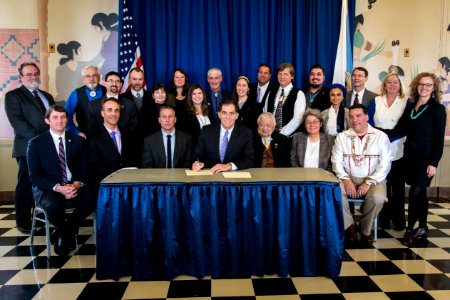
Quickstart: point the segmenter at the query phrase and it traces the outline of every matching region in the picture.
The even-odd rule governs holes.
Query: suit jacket
[[[92,133],[87,140],[89,149],[89,180],[94,188],[98,188],[101,180],[112,173],[122,168],[129,167],[137,167],[139,164],[139,159],[136,154],[136,150],[129,133],[126,129],[120,128],[122,147],[121,153],[119,153],[111,137],[105,127],[101,126],[98,130]]]
[[[260,103],[258,103],[260,107],[261,110],[261,112],[264,107],[268,96],[271,90],[275,88],[275,87],[276,86],[271,83],[269,83],[268,87],[265,92],[264,95],[260,95],[261,98],[262,96],[262,99]],[[259,82],[255,82],[250,84],[249,98],[256,102],[258,83]]]
[[[291,167],[304,167],[304,162],[307,144],[308,135],[304,133],[298,133],[293,136],[292,148],[291,151]],[[332,170],[331,161],[331,154],[332,148],[334,144],[334,137],[328,134],[320,133],[319,156],[319,168],[331,171]]]
[[[155,111],[154,106],[154,102],[152,98],[151,93],[144,89],[144,93],[141,100],[143,100],[141,109],[139,111],[136,106],[136,113],[138,116],[138,131],[141,137],[143,138],[155,132],[160,126],[157,120],[160,112]],[[125,98],[135,102],[132,92],[129,90],[122,94],[121,94],[119,98]],[[157,127],[153,129],[154,119],[156,115],[156,121]]]
[[[164,146],[162,130],[149,136],[144,139],[144,144],[142,160],[142,168],[165,168],[166,156],[166,152]],[[190,168],[192,163],[192,143],[191,136],[179,130],[175,130],[175,144],[172,163],[174,168]]]
[[[272,140],[270,145],[272,152],[274,160],[275,167],[291,167],[289,156],[291,149],[291,140],[285,136],[277,132],[273,132],[271,136]],[[265,145],[263,144],[261,136],[257,135],[258,136],[254,136],[254,166],[252,167],[259,168],[262,166],[262,162],[263,154],[266,149]]]
[[[224,163],[234,163],[238,169],[242,169],[251,168],[253,165],[253,157],[254,153],[253,148],[253,140],[251,130],[236,123],[229,139],[229,142],[225,154]],[[195,152],[195,158],[199,161],[205,164],[205,168],[211,168],[216,164],[221,163],[219,151],[220,139],[220,135],[221,123],[204,126],[200,134],[197,146]]]
[[[26,88],[26,87],[22,86],[6,93],[5,98],[5,109],[8,119],[12,126],[15,134],[12,156],[15,157],[22,157],[26,156],[28,140],[50,129],[44,120],[45,115],[32,93]],[[55,104],[54,98],[47,92],[39,90],[48,99],[50,106]]]
[[[118,124],[119,128],[126,128],[130,132],[134,133],[137,129],[138,125],[138,113],[136,105],[133,100],[123,97],[119,97],[118,99],[121,105],[120,119]],[[106,98],[106,96],[102,97],[102,98],[91,101],[88,103],[89,111],[89,126],[88,133],[91,133],[95,131],[99,128],[103,126],[104,121],[101,113],[102,107],[102,103]]]
[[[362,101],[359,102],[367,107],[369,106],[371,101],[377,96],[378,96],[377,94],[367,89],[366,89],[364,93]],[[345,99],[345,103],[347,108],[348,108],[352,105],[350,105],[351,101],[354,91],[353,90],[348,93]]]
[[[188,113],[184,120],[180,123],[179,128],[182,128],[184,132],[190,135],[192,139],[192,144],[193,150],[195,150],[201,130],[201,125],[198,120],[196,115],[192,113]],[[212,111],[209,111],[209,116],[208,116],[211,124],[215,123],[215,119],[213,114]],[[179,124],[179,120],[177,118],[177,124]]]
[[[47,131],[30,140],[28,144],[27,157],[30,179],[33,186],[38,188],[41,193],[45,190],[52,190],[55,185],[62,182],[61,170],[57,151],[51,135],[49,131]],[[67,131],[65,133],[65,147],[66,161],[69,169],[72,174],[71,182],[78,181],[83,183],[87,183],[87,151],[84,139]],[[35,196],[37,191],[33,189]]]
[[[262,110],[259,104],[254,100],[249,97],[247,100],[239,110],[239,114],[238,121],[241,125],[245,126],[250,129],[251,129],[253,133],[257,133],[257,119],[262,112]]]
[[[212,93],[214,93],[210,90],[207,90],[206,93],[207,101],[209,106],[209,110],[212,111],[213,114],[217,122],[221,122],[220,121],[217,114],[220,102],[216,104],[217,107],[214,106],[212,102]],[[232,97],[231,92],[227,91],[228,90],[221,89],[221,97],[222,95],[221,101],[229,99],[233,99],[230,97]]]

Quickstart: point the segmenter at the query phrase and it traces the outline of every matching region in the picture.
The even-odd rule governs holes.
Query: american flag
[[[129,72],[132,68],[137,67],[143,70],[143,64],[140,49],[138,44],[138,40],[136,32],[134,28],[134,22],[129,9],[129,1],[123,0],[122,9],[122,17],[119,32],[120,36],[119,51],[120,72],[122,79],[124,83],[122,89],[122,93],[129,89],[128,80]]]

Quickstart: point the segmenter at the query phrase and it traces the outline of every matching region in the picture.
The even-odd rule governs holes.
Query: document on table
[[[191,170],[185,170],[187,176],[210,176],[214,174],[208,169],[206,170],[195,171]]]
[[[240,172],[233,171],[229,172],[224,172],[222,173],[225,179],[226,178],[238,179],[243,178],[252,178],[250,172]]]

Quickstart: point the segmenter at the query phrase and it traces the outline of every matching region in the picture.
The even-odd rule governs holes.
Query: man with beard
[[[324,84],[325,75],[323,67],[319,64],[314,64],[316,65],[311,66],[309,74],[309,80],[308,87],[302,89],[305,95],[306,99],[306,107],[313,109],[318,109],[322,111],[329,108],[331,105],[329,98],[329,94],[328,89]]]
[[[138,120],[137,109],[135,103],[131,100],[123,97],[119,97],[119,93],[122,87],[122,81],[119,74],[112,70],[105,75],[105,79],[106,95],[100,99],[97,99],[89,102],[89,128],[88,132],[91,133],[103,125],[104,121],[101,114],[102,108],[102,101],[109,98],[114,98],[118,100],[121,106],[121,114],[118,125],[120,128],[125,129],[131,133],[133,133],[137,130]]]
[[[14,130],[15,135],[12,156],[16,158],[19,167],[18,174],[18,179],[15,192],[16,223],[19,231],[23,233],[30,233],[31,227],[31,211],[34,206],[34,202],[26,157],[27,144],[30,139],[48,130],[48,127],[44,120],[45,113],[46,109],[55,103],[53,97],[48,93],[39,89],[40,79],[40,71],[37,65],[32,62],[25,62],[20,65],[19,70],[19,78],[23,86],[8,92],[5,96],[5,109],[8,119]]]
[[[100,72],[97,66],[90,65],[85,67],[82,71],[83,80],[84,86],[78,88],[71,92],[65,106],[68,116],[67,130],[73,133],[81,136],[85,138],[89,128],[89,113],[88,102],[101,98],[106,94],[106,87],[99,85],[100,77]],[[76,126],[73,119],[74,115],[76,115],[76,119],[78,126]]]

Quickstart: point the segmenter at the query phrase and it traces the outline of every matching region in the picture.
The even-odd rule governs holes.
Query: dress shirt
[[[175,142],[175,128],[169,133],[167,133],[162,130],[164,147],[165,153],[166,158],[167,156],[167,136],[170,135],[171,135],[171,161],[173,166],[174,164],[173,158],[174,156]]]
[[[222,124],[221,127],[220,132],[219,147],[219,151],[220,151],[222,144],[223,136],[225,135],[225,131],[228,131],[228,141],[230,141],[230,138],[232,134],[234,127],[230,129],[227,130],[223,128]],[[233,171],[237,170],[237,166],[232,162],[228,162],[232,165],[232,171]],[[230,146],[229,142],[228,144],[228,148]]]
[[[114,131],[115,131],[115,136],[119,153],[120,153],[121,155],[122,151],[121,134],[119,128],[117,127],[113,130],[111,130],[105,126],[106,130],[107,130],[109,135],[111,135],[111,132]]]
[[[358,99],[360,104],[364,103],[363,102],[363,97],[366,89],[365,88],[359,92],[355,92],[357,91],[353,90],[351,101],[351,105],[350,106],[354,104],[355,95],[358,94]]]
[[[265,138],[261,136],[261,140],[263,145],[265,145]],[[268,144],[271,145],[271,141],[273,140],[270,136],[268,139]]]
[[[266,85],[261,86],[258,81],[257,89],[258,88],[260,88],[260,98],[258,103],[261,103],[263,98],[264,98],[264,96],[269,86],[270,81],[265,84]]]
[[[51,130],[50,129],[50,133],[54,143],[56,150],[57,155],[59,152],[59,145],[60,141],[59,138],[62,137],[66,158],[66,167],[67,179],[69,183],[72,179],[72,174],[67,164],[67,150],[65,136],[65,131],[62,135],[58,135]]]
[[[48,109],[50,106],[48,99],[46,98],[44,94],[39,91],[39,89],[36,90],[45,107],[45,109]],[[28,89],[33,95],[34,98],[34,90]]]
[[[331,106],[328,111],[328,119],[327,124],[323,124],[325,125],[325,133],[335,136],[337,136],[338,132],[337,131],[337,117],[338,115],[333,107],[334,106]]]
[[[319,166],[319,157],[320,139],[319,139],[315,142],[311,142],[309,138],[307,138],[307,143],[305,152],[304,163],[304,167],[307,168],[318,168]]]

